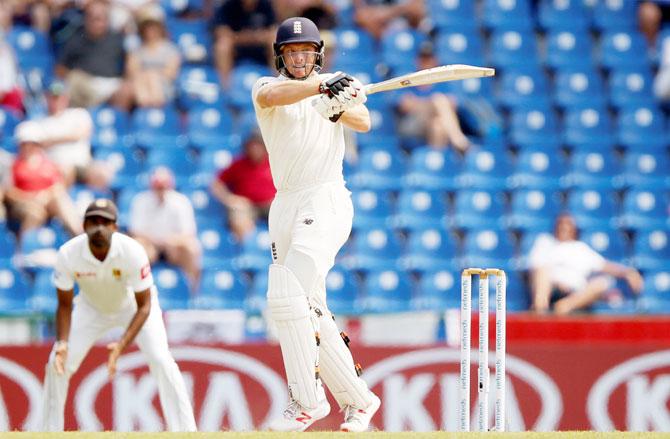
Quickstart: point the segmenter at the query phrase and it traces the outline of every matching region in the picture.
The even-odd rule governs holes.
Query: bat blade
[[[492,68],[482,67],[460,64],[452,64],[419,71],[400,76],[376,83],[367,85],[365,88],[368,95],[380,92],[410,87],[464,79],[495,76],[495,70]]]

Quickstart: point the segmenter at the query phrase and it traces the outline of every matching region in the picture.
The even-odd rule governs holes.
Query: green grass
[[[603,432],[564,432],[482,433],[412,432],[401,432],[393,433],[380,431],[365,433],[317,432],[296,433],[250,432],[167,433],[165,432],[157,433],[85,432],[45,433],[23,432],[0,433],[0,439],[99,439],[235,439],[333,439],[356,438],[389,439],[483,439],[506,438],[537,439],[597,439],[670,438],[670,433]]]

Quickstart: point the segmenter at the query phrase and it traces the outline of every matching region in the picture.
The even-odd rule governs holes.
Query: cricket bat
[[[365,86],[365,90],[367,95],[381,92],[410,87],[471,78],[488,77],[496,75],[493,68],[480,67],[461,64],[451,64],[427,69],[403,75],[383,81]]]

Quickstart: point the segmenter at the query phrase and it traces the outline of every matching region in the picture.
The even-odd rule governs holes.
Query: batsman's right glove
[[[312,100],[312,105],[315,110],[324,118],[329,120],[334,123],[340,118],[344,111],[339,101],[334,97],[330,96],[327,94],[321,94]]]

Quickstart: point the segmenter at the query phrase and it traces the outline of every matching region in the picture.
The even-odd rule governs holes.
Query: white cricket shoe
[[[380,400],[376,395],[372,394],[373,400],[369,406],[363,409],[352,406],[346,406],[344,409],[345,412],[344,423],[341,424],[340,429],[341,431],[350,432],[364,432],[368,430],[371,419],[378,410],[381,404]]]
[[[322,400],[316,408],[310,410],[301,406],[298,401],[291,399],[281,418],[273,420],[268,426],[269,430],[286,432],[293,431],[300,432],[305,430],[315,422],[327,416],[330,412],[330,406],[326,399]]]

